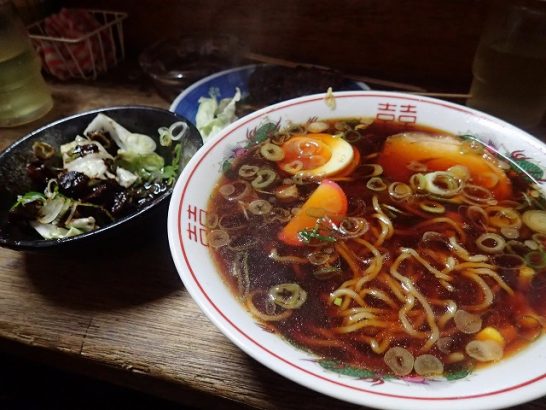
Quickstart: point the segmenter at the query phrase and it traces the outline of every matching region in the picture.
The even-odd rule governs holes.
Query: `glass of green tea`
[[[42,76],[40,60],[35,51],[28,36],[24,25],[11,1],[0,0],[0,127],[11,127],[30,122],[44,115],[52,108],[53,104],[51,93]]]

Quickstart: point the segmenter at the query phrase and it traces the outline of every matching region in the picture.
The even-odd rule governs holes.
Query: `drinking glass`
[[[471,96],[467,101],[467,105],[499,117],[523,128],[533,127],[539,124],[546,110],[546,1],[542,0],[493,2],[473,61],[473,79],[470,92]]]
[[[32,46],[24,25],[18,15],[14,6],[10,1],[0,0],[0,127],[8,127],[15,126],[35,120],[49,111],[53,105],[51,94],[41,74],[41,65],[40,60]]]

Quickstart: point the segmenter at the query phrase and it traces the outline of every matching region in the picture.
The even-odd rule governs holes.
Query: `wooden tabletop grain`
[[[201,312],[182,285],[171,259],[166,236],[165,217],[150,222],[135,235],[119,238],[92,249],[67,251],[62,253],[34,253],[0,249],[0,349],[53,365],[165,397],[196,408],[332,409],[355,409],[359,407],[336,400],[304,388],[278,375],[249,357],[229,341]],[[125,104],[143,104],[167,108],[169,104],[148,87],[122,86],[112,83],[103,85],[79,84],[52,84],[56,107],[47,116],[30,125],[9,129],[0,129],[0,149],[40,125],[60,117],[98,107]],[[546,408],[546,398],[518,406],[518,410],[537,410]]]

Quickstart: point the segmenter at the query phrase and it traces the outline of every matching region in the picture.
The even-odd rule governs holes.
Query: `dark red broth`
[[[264,158],[260,150],[264,143],[280,145],[294,135],[311,135],[304,124],[287,131],[272,126],[265,132],[251,133],[249,143],[225,163],[225,173],[211,197],[208,212],[210,224],[209,234],[221,238],[211,249],[223,278],[235,294],[265,328],[324,359],[331,359],[352,367],[371,370],[377,374],[393,374],[393,369],[384,361],[385,352],[394,347],[403,347],[415,358],[425,354],[433,355],[441,362],[445,376],[499,360],[480,360],[469,354],[465,348],[473,340],[492,340],[500,346],[504,358],[539,338],[546,323],[546,255],[542,236],[519,220],[529,210],[540,210],[544,203],[531,182],[504,158],[495,159],[491,150],[478,144],[470,136],[456,137],[469,152],[487,157],[509,177],[512,195],[501,200],[491,198],[484,203],[458,193],[444,196],[432,193],[430,186],[400,181],[411,187],[411,195],[402,199],[393,197],[388,189],[394,181],[382,172],[377,176],[388,188],[375,190],[368,187],[370,166],[359,166],[349,176],[327,176],[341,187],[349,203],[345,217],[367,222],[368,230],[354,239],[340,231],[340,221],[321,219],[320,238],[294,247],[278,240],[279,233],[324,178],[298,178],[279,168],[275,162]],[[353,119],[327,121],[328,128],[322,132],[344,138],[360,153],[360,164],[377,164],[387,137],[403,132],[419,132],[435,136],[449,133],[427,127],[377,121],[371,124]],[[296,308],[282,308],[269,293],[278,284],[295,284],[306,293],[305,301]],[[338,291],[343,284],[366,276],[374,263],[382,265],[376,274],[359,287],[353,284],[344,286],[360,294],[362,303]],[[454,316],[459,309],[482,321],[479,328],[465,334],[455,323]],[[257,190],[253,185],[255,169],[274,172],[273,182]],[[378,214],[383,213],[393,227],[388,239],[380,240],[383,225]],[[422,160],[410,166],[423,176],[437,171],[419,167],[428,162]],[[298,194],[280,198],[277,192],[293,184]],[[409,248],[428,263],[429,269],[414,256],[399,259]],[[263,206],[255,200],[265,200],[271,205],[254,213],[251,204]],[[488,233],[501,236],[500,245],[486,235],[479,246],[477,241]],[[322,264],[309,263],[310,254],[329,261]],[[466,253],[457,253],[449,238],[454,238]],[[367,317],[347,322],[350,311]],[[441,193],[453,182],[437,182]],[[429,316],[418,296],[423,297],[433,315]],[[234,185],[234,193],[227,194],[220,187]],[[417,293],[410,292],[403,283],[409,280]],[[289,290],[280,296],[287,298],[299,296]],[[395,166],[407,168],[410,164],[401,159]],[[381,256],[376,256],[364,242],[371,245]],[[473,181],[472,177],[465,182],[468,188]],[[381,210],[374,209],[374,197]],[[490,252],[497,244],[502,250]],[[410,324],[404,328],[402,317]],[[358,329],[346,332],[354,324]],[[442,271],[447,279],[442,282]]]

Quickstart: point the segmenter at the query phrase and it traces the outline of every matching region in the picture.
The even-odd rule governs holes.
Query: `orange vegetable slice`
[[[408,164],[419,162],[425,165],[429,171],[444,171],[455,165],[463,165],[469,170],[472,183],[479,185],[490,190],[497,199],[506,199],[511,195],[512,189],[511,182],[503,170],[485,158],[479,153],[466,149],[459,139],[449,136],[436,136],[420,133],[405,133],[392,136],[388,138],[378,159],[378,163],[382,166],[386,176],[396,181],[407,182],[414,171],[408,168]]]
[[[322,217],[327,216],[335,222],[339,222],[347,213],[348,203],[347,197],[341,187],[332,180],[324,179],[313,193],[309,197],[298,212],[278,234],[278,238],[286,244],[296,246],[304,244],[303,243],[298,233],[306,229],[312,229],[316,224],[318,219]]]

